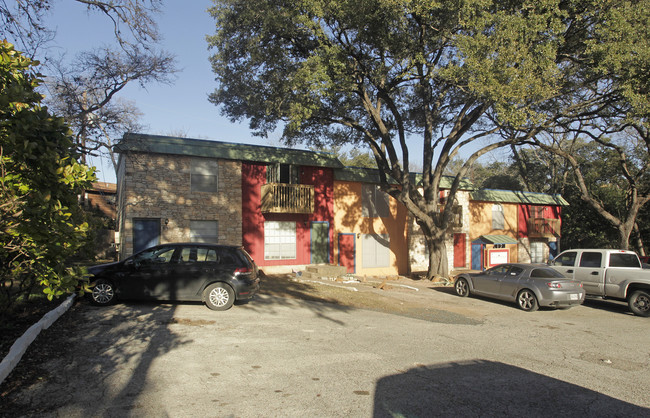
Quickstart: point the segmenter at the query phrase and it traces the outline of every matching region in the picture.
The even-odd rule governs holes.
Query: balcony
[[[528,236],[532,238],[545,238],[560,237],[560,231],[561,223],[559,219],[539,218],[532,218],[528,220]]]
[[[309,185],[274,183],[269,183],[261,186],[261,211],[264,213],[310,214],[314,212],[314,185]]]

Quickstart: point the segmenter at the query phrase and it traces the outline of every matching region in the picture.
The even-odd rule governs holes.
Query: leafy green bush
[[[41,82],[40,75],[32,70],[38,63],[25,57],[6,41],[0,41],[0,299],[0,311],[8,309],[15,300],[41,286],[49,299],[75,291],[83,277],[80,269],[66,267],[65,261],[85,246],[88,227],[78,203],[78,195],[95,179],[94,170],[78,162],[80,155],[76,149],[68,129],[61,118],[52,116],[46,107],[41,105],[42,96],[35,90]]]

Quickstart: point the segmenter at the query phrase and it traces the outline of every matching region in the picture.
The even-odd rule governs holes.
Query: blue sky
[[[279,133],[269,138],[253,137],[246,123],[231,123],[227,118],[220,116],[219,109],[206,99],[215,88],[216,84],[208,59],[212,52],[208,50],[205,37],[214,33],[216,23],[206,10],[212,5],[212,0],[193,0],[189,1],[169,0],[164,2],[162,14],[157,17],[160,32],[163,36],[162,48],[176,56],[179,70],[174,85],[150,84],[144,89],[135,84],[127,87],[119,97],[134,102],[143,115],[140,122],[147,127],[142,133],[165,135],[174,135],[180,133],[187,137],[250,144],[280,146]],[[85,8],[75,1],[55,1],[45,24],[57,30],[55,44],[48,53],[57,54],[65,52],[68,58],[72,59],[75,53],[113,42],[114,37],[112,25],[105,16],[87,13]],[[98,171],[98,180],[115,182],[115,175],[110,162],[95,160]],[[415,138],[410,143],[411,162],[421,165],[421,139]]]
[[[280,146],[279,137],[265,139],[252,136],[246,123],[231,123],[227,118],[220,116],[219,109],[207,100],[207,95],[214,90],[216,84],[208,59],[211,54],[207,47],[206,35],[214,33],[215,22],[207,12],[212,3],[208,0],[177,1],[166,1],[163,6],[163,14],[157,17],[159,29],[163,36],[162,48],[177,56],[177,65],[180,70],[174,85],[150,84],[144,89],[135,84],[126,88],[119,97],[133,101],[143,114],[141,123],[147,127],[144,133],[166,135],[181,133],[188,137],[242,143]],[[57,35],[51,53],[65,53],[70,60],[76,52],[90,49],[112,41],[113,37],[112,27],[105,17],[94,14],[89,15],[81,4],[70,1],[54,2],[52,13],[47,19],[48,26],[57,28]],[[110,163],[95,161],[100,172],[98,176],[100,181],[114,181],[115,177]]]

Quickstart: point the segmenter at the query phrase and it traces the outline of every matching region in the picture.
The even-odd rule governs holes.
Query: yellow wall
[[[504,219],[504,229],[496,230],[492,228],[492,208],[495,202],[484,202],[470,201],[470,241],[473,241],[483,235],[506,235],[516,240],[518,229],[518,205],[511,203],[499,203],[503,209]],[[518,258],[517,244],[508,244],[505,246],[509,251],[509,262],[517,262]],[[486,245],[486,249],[492,249],[493,245]]]
[[[335,263],[338,263],[338,239],[339,233],[354,233],[356,245],[356,275],[384,275],[407,274],[408,270],[407,220],[407,213],[405,207],[389,196],[389,204],[391,216],[387,218],[368,218],[362,216],[362,183],[352,182],[334,181],[334,231],[335,235],[334,242]],[[362,240],[360,234],[388,234],[390,238],[390,258],[389,267],[381,268],[364,268],[362,257]]]

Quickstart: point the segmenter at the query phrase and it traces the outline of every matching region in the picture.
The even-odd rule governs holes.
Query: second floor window
[[[191,192],[211,192],[216,193],[218,190],[218,163],[216,160],[212,160],[199,158],[195,158],[191,160]]]
[[[371,184],[364,184],[362,190],[362,217],[390,217],[390,213],[388,195],[381,191],[378,186]]]
[[[537,218],[537,219],[541,218],[545,218],[545,206],[532,206],[531,209],[531,218]]]
[[[492,208],[492,229],[495,230],[503,230],[504,228],[504,217],[503,208],[502,206],[498,204],[494,204]]]
[[[299,167],[294,165],[288,164],[275,164],[267,166],[267,183],[299,184]]]

